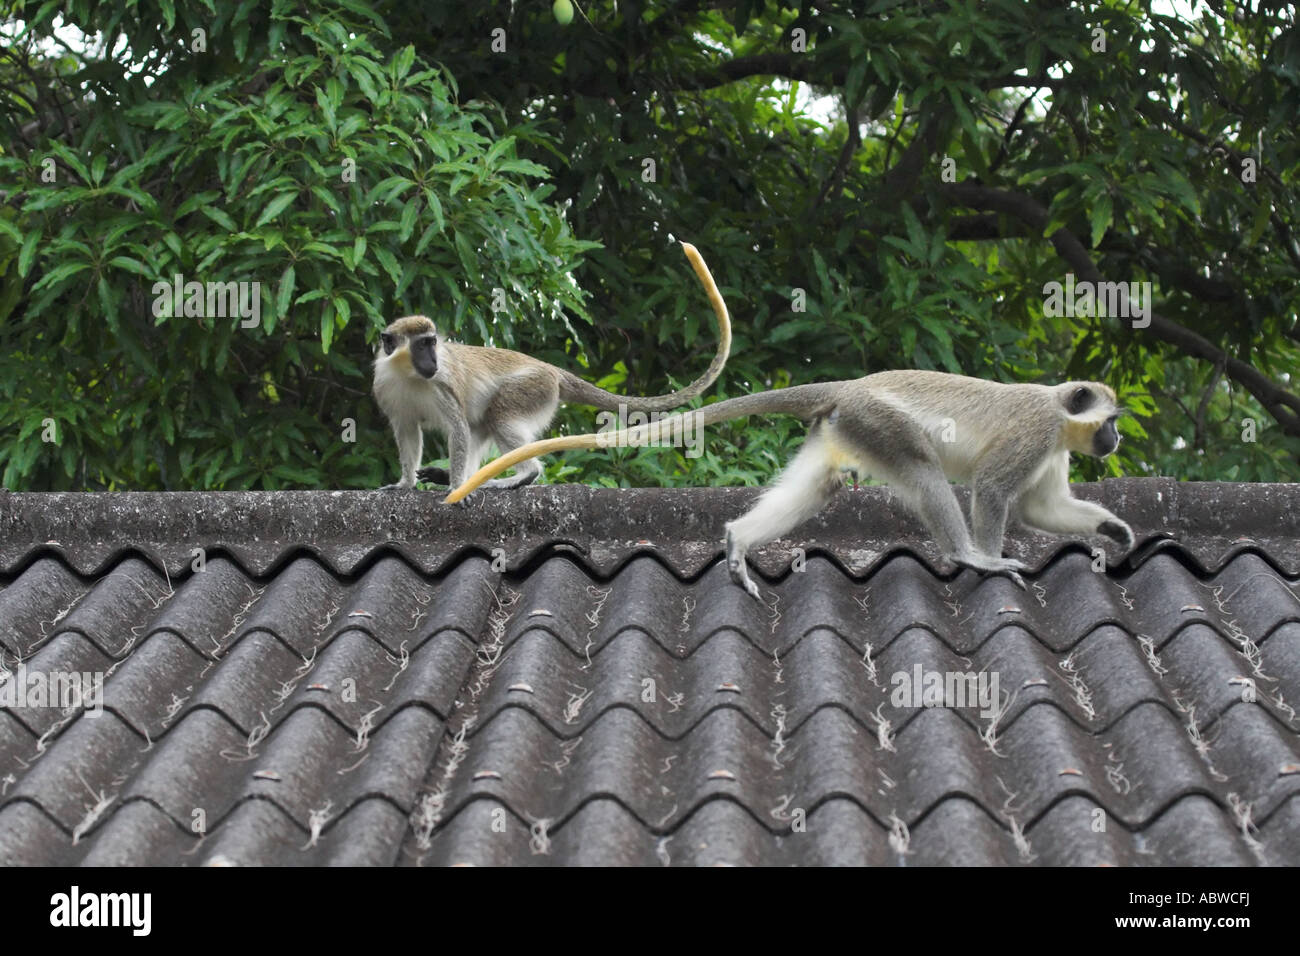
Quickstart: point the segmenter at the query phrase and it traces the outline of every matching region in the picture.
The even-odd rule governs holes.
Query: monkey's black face
[[[426,334],[415,337],[410,340],[409,346],[412,364],[416,372],[427,379],[432,379],[437,373],[438,365],[436,349],[438,337],[434,334]]]
[[[1117,416],[1111,416],[1098,428],[1093,437],[1093,455],[1099,458],[1103,458],[1114,452],[1118,447],[1120,440],[1116,425]]]

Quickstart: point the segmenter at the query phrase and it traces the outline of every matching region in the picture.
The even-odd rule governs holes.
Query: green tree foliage
[[[124,6],[73,0],[16,7],[7,33],[26,31],[0,59],[0,179],[0,462],[6,487],[372,487],[395,476],[392,443],[368,393],[369,341],[393,315],[423,311],[466,341],[519,347],[616,389],[657,392],[695,376],[713,347],[710,311],[669,236],[697,243],[732,306],[737,337],[717,396],[912,365],[1022,382],[1098,377],[1116,385],[1132,410],[1119,456],[1080,464],[1079,476],[1160,473],[1195,479],[1300,480],[1300,204],[1297,200],[1300,35],[1289,8],[1201,2],[1194,17],[1169,16],[1164,5],[1005,0],[583,3],[566,26],[545,2],[421,3],[322,2],[304,19],[295,3],[150,2]],[[770,479],[802,429],[777,419],[758,430],[741,423],[712,430],[701,460],[670,449],[571,454],[548,462],[548,478],[617,485],[754,483]],[[152,283],[180,272],[188,279],[262,281],[262,327],[247,331],[235,320],[153,315]],[[1151,320],[1046,313],[1045,284],[1075,280],[1151,283]],[[53,41],[55,11],[82,31],[116,39],[86,53]],[[566,408],[556,430],[591,431],[592,409]],[[58,422],[59,444],[38,441],[47,418]],[[356,443],[340,439],[347,418],[356,419]],[[505,311],[492,312],[493,289],[505,290]]]
[[[530,123],[510,123],[487,103],[459,103],[453,78],[424,64],[411,45],[393,46],[374,19],[352,14],[349,3],[310,19],[285,11],[255,25],[249,4],[185,22],[168,3],[159,6],[163,31],[142,30],[143,10],[129,23],[120,9],[84,3],[79,23],[128,34],[119,67],[151,48],[164,65],[123,77],[99,63],[79,69],[65,61],[44,63],[62,91],[88,86],[78,119],[29,112],[14,117],[10,129],[20,142],[27,121],[32,149],[6,149],[0,167],[11,188],[0,221],[4,282],[0,461],[6,487],[211,488],[380,485],[387,470],[390,441],[367,389],[369,342],[398,313],[432,311],[448,330],[481,340],[562,354],[572,332],[565,315],[587,315],[570,271],[592,243],[576,240],[553,201],[546,168],[519,156],[519,144],[550,142]],[[154,289],[179,274],[187,281],[260,283],[260,322],[171,312],[172,296]],[[501,289],[516,322],[493,322],[492,289]],[[187,50],[192,28],[206,31],[214,45],[205,53]],[[38,440],[51,419],[58,444]]]

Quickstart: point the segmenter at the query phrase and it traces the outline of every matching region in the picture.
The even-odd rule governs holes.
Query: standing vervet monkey
[[[521,353],[505,349],[455,344],[440,336],[431,319],[418,314],[397,319],[381,334],[382,352],[375,361],[373,391],[394,432],[399,451],[402,479],[385,489],[412,488],[418,480],[457,486],[463,484],[477,467],[492,441],[504,453],[530,443],[551,423],[560,401],[584,403],[607,411],[661,411],[681,405],[700,395],[717,378],[729,355],[731,328],[727,308],[703,259],[693,245],[682,243],[683,250],[708,295],[719,324],[719,344],[712,362],[702,377],[679,391],[657,397],[622,396],[601,389],[567,371]],[[424,429],[442,431],[448,442],[449,469],[421,468]],[[539,464],[526,458],[514,478],[489,481],[488,486],[512,488],[529,484],[541,473]]]
[[[842,471],[869,474],[888,483],[925,524],[946,558],[982,572],[1005,573],[1023,588],[1022,562],[1002,557],[1002,541],[1009,512],[1030,527],[1062,534],[1102,534],[1130,549],[1135,541],[1129,526],[1102,506],[1071,497],[1068,473],[1070,452],[1106,457],[1119,446],[1116,420],[1120,412],[1114,391],[1103,383],[1075,381],[1058,385],[1006,384],[939,372],[898,370],[878,373],[857,380],[805,385],[729,399],[692,412],[698,426],[756,414],[785,413],[813,422],[804,445],[779,478],[748,513],[727,524],[727,563],[732,579],[756,599],[760,596],[744,562],[747,550],[785,534],[818,512],[843,482]],[[676,414],[657,423],[619,432],[571,436],[536,442],[488,464],[447,497],[453,503],[516,460],[566,449],[642,444],[681,425]],[[948,479],[972,485],[970,532]]]

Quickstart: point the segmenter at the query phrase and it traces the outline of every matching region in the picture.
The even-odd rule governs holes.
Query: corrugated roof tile
[[[720,558],[721,525],[752,501],[755,491],[600,491],[566,486],[488,495],[476,509],[442,509],[429,494],[7,495],[0,498],[0,659],[11,693],[20,674],[87,673],[104,677],[102,706],[0,705],[0,861],[24,864],[876,864],[1298,864],[1300,856],[1300,517],[1297,486],[1188,486],[1154,478],[1081,487],[1134,522],[1142,545],[1120,565],[1097,571],[1088,545],[1014,533],[1009,548],[1029,561],[1028,588],[944,566],[915,524],[878,488],[847,494],[795,536],[753,554],[763,604],[734,587]],[[906,707],[896,694],[920,675],[997,677],[997,698]]]

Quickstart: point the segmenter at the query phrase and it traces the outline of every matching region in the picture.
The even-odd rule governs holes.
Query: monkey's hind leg
[[[470,429],[466,421],[452,423],[447,434],[449,457],[449,486],[455,488],[463,484],[476,469],[486,449],[487,440],[480,440],[474,431]],[[456,503],[456,507],[469,508],[476,499],[474,495],[467,495]]]
[[[497,445],[502,455],[536,440],[537,434],[526,425],[516,422],[507,422],[497,428],[494,435]],[[542,469],[536,457],[517,463],[514,476],[501,479],[491,479],[480,487],[509,489],[523,487],[533,482],[541,475]]]
[[[533,443],[549,425],[555,413],[559,399],[559,387],[553,369],[542,367],[522,371],[510,376],[508,387],[501,388],[488,405],[483,417],[492,439],[504,455],[524,445]],[[541,467],[535,457],[516,463],[514,476],[486,481],[479,488],[513,489],[529,485],[541,475]],[[468,480],[478,464],[461,477],[456,487]]]
[[[759,589],[749,575],[745,558],[748,549],[780,537],[818,513],[841,484],[838,468],[833,465],[820,424],[815,426],[801,449],[772,487],[768,489],[749,512],[726,525],[727,566],[731,579],[756,600],[761,600]]]

